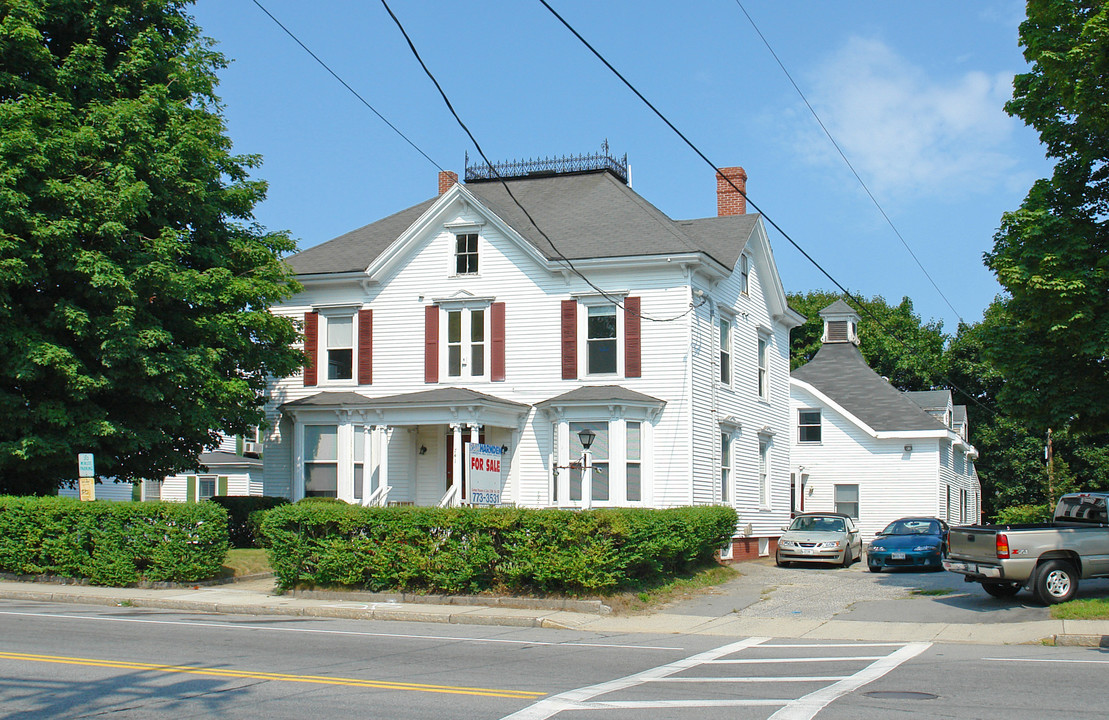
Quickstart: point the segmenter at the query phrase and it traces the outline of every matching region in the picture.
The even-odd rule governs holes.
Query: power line
[[[740,0],[735,1],[794,88],[841,157],[873,203],[924,274],[948,306],[955,314],[961,324],[965,321],[928,272],[879,202],[854,167],[806,97]]]
[[[589,286],[618,307],[651,322],[672,322],[680,319],[705,303],[704,298],[698,305],[691,304],[689,309],[679,315],[668,318],[655,318],[644,313],[628,309],[619,297],[611,295],[598,286],[576,267],[559,249],[554,242],[538,224],[530,213],[516,197],[507,183],[485,153],[469,128],[462,120],[454,108],[443,88],[423,60],[404,27],[385,0],[380,1],[400,31],[419,64],[436,88],[455,120],[468,136],[487,166],[494,174],[516,206],[524,213],[528,220],[544,238],[558,257],[564,263]]]
[[[545,0],[538,0],[544,7],[615,75],[707,164],[714,169],[717,177],[722,178],[754,208],[773,227],[799,252],[823,274],[848,298],[854,301],[861,311],[867,314],[892,338],[904,347],[910,349],[906,343],[894,333],[868,308],[839,282],[810,255],[782,228],[753,202],[744,190],[735,185],[730,178],[723,174],[718,167],[605,58]],[[996,415],[998,411],[985,405],[951,381],[946,378],[951,386],[973,400],[978,405]]]
[[[370,104],[341,77],[308,47],[290,30],[257,0],[252,0],[256,6],[260,9],[306,52],[364,105],[434,166],[441,171],[445,170]]]

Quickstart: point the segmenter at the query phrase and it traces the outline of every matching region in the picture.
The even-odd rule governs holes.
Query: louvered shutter
[[[217,483],[217,489],[216,494],[219,496],[227,496],[228,490],[228,484],[229,478],[226,476],[219,476]]]
[[[187,502],[196,502],[198,493],[198,480],[196,476],[187,476],[186,481],[186,498]]]
[[[577,379],[577,300],[563,300],[561,307],[561,353],[562,379]]]
[[[630,378],[641,378],[641,297],[627,297],[624,301],[625,366],[625,377]]]
[[[506,379],[506,339],[505,316],[505,302],[493,302],[491,306],[491,359],[490,363],[491,381],[502,382]]]
[[[317,385],[318,328],[319,312],[307,312],[304,319],[304,351],[307,357],[307,362],[304,368],[303,379],[304,387]]]
[[[425,307],[425,383],[438,383],[438,361],[439,357],[438,344],[439,330],[438,332],[439,309],[437,305],[430,305]]]
[[[358,311],[358,363],[357,380],[360,385],[367,385],[372,384],[372,360],[373,312],[371,308]]]

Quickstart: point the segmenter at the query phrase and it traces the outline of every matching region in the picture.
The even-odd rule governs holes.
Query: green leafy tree
[[[1007,292],[998,311],[1005,319],[990,326],[986,347],[1007,382],[998,394],[1008,410],[1039,425],[1085,433],[1109,432],[1109,153],[1109,4],[1087,0],[1030,0],[1019,37],[1032,70],[1015,78],[1013,97],[1005,109],[1037,130],[1049,156],[1057,161],[1051,178],[1036,181],[1018,210],[1005,214],[986,262]]]
[[[912,302],[907,296],[897,305],[890,305],[880,296],[866,298],[856,295],[862,301],[862,308],[855,307],[860,316],[859,329],[860,349],[869,366],[900,390],[927,390],[941,385],[943,376],[943,357],[946,338],[940,321],[924,322],[914,310]],[[787,295],[790,306],[805,316],[808,321],[791,332],[791,369],[809,362],[820,348],[824,321],[819,315],[820,311],[842,297],[839,293],[818,290],[805,293],[791,293]]]
[[[216,95],[216,71],[226,64],[186,13],[183,0],[4,0],[0,5],[0,411],[0,493],[48,493],[76,475],[76,453],[94,452],[99,475],[125,480],[156,477],[196,466],[196,456],[221,431],[237,432],[258,421],[267,376],[289,375],[301,362],[295,324],[266,310],[295,289],[281,255],[295,249],[287,234],[266,232],[252,221],[252,208],[264,198],[265,184],[249,177],[259,158],[233,155]]]

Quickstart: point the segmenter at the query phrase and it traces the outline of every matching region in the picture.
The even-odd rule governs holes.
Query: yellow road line
[[[540,692],[399,682],[325,676],[303,675],[184,666],[164,665],[101,659],[17,653],[0,651],[0,659],[88,666],[120,669],[192,674],[208,676],[322,684],[408,691],[511,698],[516,699],[536,699],[547,694]]]

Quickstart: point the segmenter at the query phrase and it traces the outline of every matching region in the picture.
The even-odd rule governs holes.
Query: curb
[[[1105,649],[1109,649],[1109,635],[1083,634],[1057,634],[1052,637],[1055,646],[1095,647]]]

